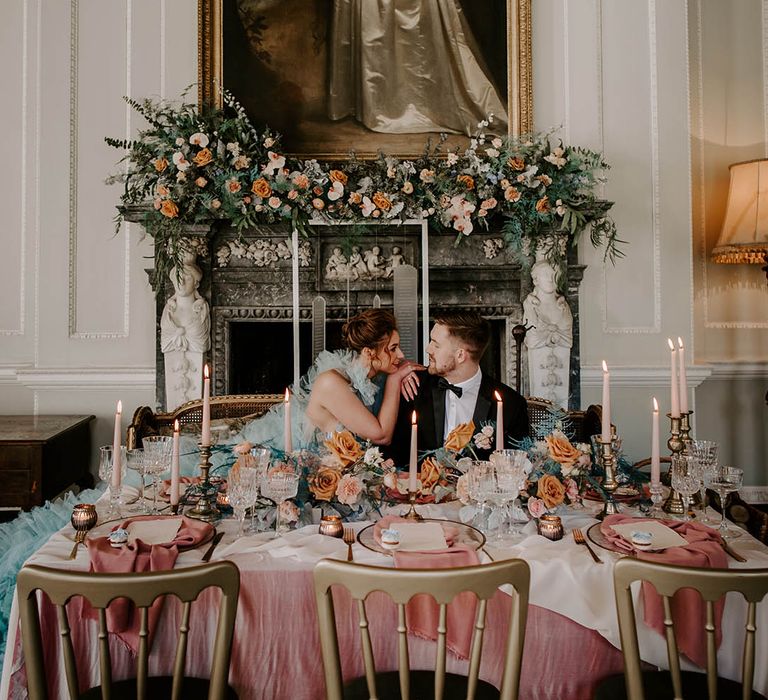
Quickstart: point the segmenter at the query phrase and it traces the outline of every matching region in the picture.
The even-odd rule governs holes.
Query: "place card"
[[[442,525],[436,522],[412,523],[398,522],[389,526],[399,531],[400,535],[400,544],[399,551],[419,551],[442,550],[447,548],[447,545]]]
[[[136,520],[129,523],[127,528],[129,535],[129,543],[139,539],[147,545],[165,544],[173,541],[177,535],[182,523],[182,517],[176,518],[164,518],[153,520]]]
[[[639,531],[649,532],[652,536],[652,540],[648,549],[657,551],[672,547],[683,546],[689,544],[686,540],[672,529],[660,522],[652,520],[642,522],[624,523],[612,525],[612,529],[624,539],[632,545],[632,532]]]

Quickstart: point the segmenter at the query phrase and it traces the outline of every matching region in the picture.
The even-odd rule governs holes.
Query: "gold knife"
[[[220,531],[214,535],[213,539],[210,545],[204,554],[202,558],[202,562],[209,562],[214,551],[216,547],[224,536],[224,532]]]
[[[724,541],[722,541],[721,544],[722,547],[726,553],[737,561],[746,563],[747,559],[738,553]]]

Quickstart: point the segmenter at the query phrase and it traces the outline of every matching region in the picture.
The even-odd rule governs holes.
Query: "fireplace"
[[[280,393],[293,379],[293,326],[290,229],[287,225],[271,225],[238,232],[226,227],[212,232],[203,241],[208,253],[197,258],[203,274],[200,292],[210,305],[210,353],[205,359],[211,363],[213,391],[217,395],[237,393]],[[362,234],[356,227],[324,225],[311,227],[310,237],[302,237],[299,254],[300,360],[302,374],[313,361],[311,325],[313,301],[322,296],[326,307],[326,349],[339,348],[341,325],[349,315],[380,302],[382,308],[393,308],[393,284],[390,266],[396,261],[415,266],[421,275],[421,231],[419,226],[373,226]],[[429,236],[429,311],[473,309],[492,321],[492,342],[484,359],[483,370],[515,387],[517,350],[511,329],[523,319],[522,301],[532,288],[530,278],[503,244],[500,232],[475,232],[456,245],[452,235]],[[580,406],[579,369],[578,289],[583,273],[573,254],[568,274],[567,298],[574,317],[573,345],[570,361],[570,407]],[[167,408],[165,400],[165,367],[158,337],[157,364],[158,406]],[[167,283],[165,297],[157,299],[158,324],[166,300],[173,290]],[[528,394],[526,362],[522,362],[521,391]],[[419,360],[422,356],[421,322],[419,318]],[[378,266],[363,264],[365,260],[381,261]],[[339,275],[340,259],[345,272]]]

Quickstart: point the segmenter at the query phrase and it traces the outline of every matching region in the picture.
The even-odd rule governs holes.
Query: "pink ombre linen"
[[[697,523],[667,520],[663,522],[689,542],[686,546],[673,547],[657,553],[637,551],[637,558],[662,563],[704,568],[727,568],[727,557],[722,547],[720,535],[713,529]],[[680,649],[688,658],[701,667],[706,667],[707,660],[705,635],[703,634],[706,609],[701,596],[692,589],[687,588],[678,590],[671,600],[671,606],[677,642]],[[643,582],[642,590],[645,624],[663,636],[665,632],[662,599],[650,583]],[[612,529],[612,525],[637,522],[639,526],[646,520],[622,515],[612,515],[605,518],[601,526],[602,534],[620,549],[631,551],[632,547]],[[715,603],[716,644],[718,648],[722,640],[721,622],[724,603],[723,598]]]
[[[210,524],[183,516],[182,523],[174,540],[164,544],[148,545],[141,540],[119,547],[112,547],[107,537],[94,538],[86,541],[91,561],[91,570],[100,573],[122,573],[170,570],[174,567],[180,548],[192,547],[210,538],[213,528]],[[119,637],[135,651],[138,647],[139,618],[127,599],[121,598],[112,602],[107,611],[108,630]],[[162,608],[163,599],[159,599],[149,610],[149,628],[151,637],[155,622]],[[157,516],[139,516],[125,521],[116,527],[127,528],[130,523],[135,521],[156,519]],[[93,610],[86,614],[93,615]]]

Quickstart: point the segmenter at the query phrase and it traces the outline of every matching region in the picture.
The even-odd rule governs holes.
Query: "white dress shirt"
[[[463,382],[454,385],[462,389],[462,395],[460,399],[452,390],[445,390],[445,408],[444,439],[457,425],[472,421],[482,379],[482,372],[479,367],[477,373]]]

